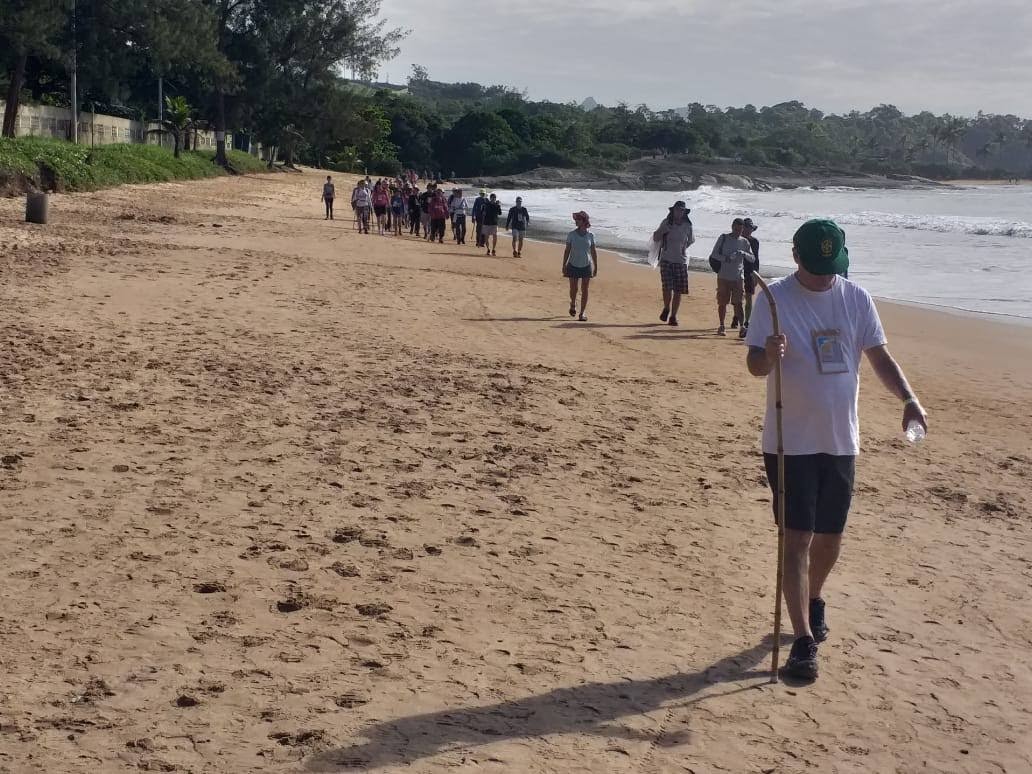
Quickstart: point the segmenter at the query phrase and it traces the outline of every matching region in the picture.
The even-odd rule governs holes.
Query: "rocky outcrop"
[[[501,189],[576,188],[621,190],[691,191],[703,186],[720,186],[759,191],[800,187],[919,188],[937,187],[942,184],[924,178],[895,174],[885,176],[830,169],[801,170],[773,167],[754,167],[732,163],[690,162],[674,157],[658,159],[644,159],[633,162],[618,170],[579,168],[572,169],[545,167],[510,176],[473,178],[462,181],[475,186],[484,186]]]

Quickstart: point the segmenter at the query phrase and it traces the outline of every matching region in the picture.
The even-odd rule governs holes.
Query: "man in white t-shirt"
[[[914,420],[927,429],[927,417],[905,377],[885,346],[887,341],[875,306],[868,292],[840,276],[849,266],[844,232],[831,220],[812,220],[802,224],[793,237],[793,255],[798,269],[793,275],[771,283],[782,334],[774,337],[770,307],[764,296],[755,304],[746,340],[748,370],[755,376],[769,376],[778,357],[782,362],[783,443],[785,458],[785,552],[784,597],[796,638],[784,670],[804,680],[817,678],[817,646],[828,634],[821,591],[837,559],[851,499],[856,456],[859,450],[858,395],[861,354],[865,354],[879,379],[903,404],[903,428]],[[777,504],[777,463],[776,400],[772,379],[768,379],[766,416],[762,443],[767,474]]]

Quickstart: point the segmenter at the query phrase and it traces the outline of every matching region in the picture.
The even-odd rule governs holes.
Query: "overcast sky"
[[[411,29],[400,55],[380,71],[393,82],[404,82],[415,62],[428,68],[432,80],[502,84],[526,90],[529,98],[579,102],[590,95],[603,104],[646,103],[657,110],[697,102],[721,106],[766,105],[794,99],[829,112],[844,112],[890,102],[910,114],[924,109],[972,116],[979,110],[1032,117],[1032,0],[892,0],[529,0],[460,2],[456,0],[383,0],[382,15],[393,25]]]

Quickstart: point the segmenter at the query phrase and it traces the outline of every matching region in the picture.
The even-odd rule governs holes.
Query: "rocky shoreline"
[[[806,170],[777,167],[762,167],[731,163],[694,163],[672,158],[660,159],[642,159],[628,164],[621,170],[607,170],[584,168],[571,169],[544,167],[515,175],[469,178],[462,181],[470,185],[504,189],[564,188],[572,187],[592,189],[682,191],[695,190],[703,186],[723,186],[746,190],[767,191],[777,189],[836,187],[902,189],[938,188],[944,184],[930,179],[901,174],[879,175],[836,169],[816,169]]]

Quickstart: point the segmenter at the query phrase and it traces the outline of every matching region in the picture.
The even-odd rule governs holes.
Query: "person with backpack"
[[[435,187],[433,195],[429,201],[428,208],[430,219],[430,241],[433,242],[436,238],[442,245],[443,243],[446,227],[445,225],[449,215],[448,204],[444,196],[443,190]]]
[[[714,246],[709,258],[710,266],[717,274],[717,299],[719,326],[717,333],[720,337],[726,335],[725,330],[726,311],[729,304],[733,306],[735,315],[740,319],[744,319],[744,311],[742,307],[744,292],[744,267],[746,263],[753,264],[755,260],[749,242],[742,234],[744,222],[741,218],[734,218],[731,232],[720,236]]]
[[[588,301],[590,280],[597,276],[598,258],[593,234],[589,231],[590,221],[587,212],[582,211],[572,214],[576,228],[567,235],[562,268],[563,275],[569,279],[570,302],[569,313],[572,318],[577,312],[576,306],[578,282],[581,290],[579,321],[587,321],[586,308]]]
[[[462,189],[455,189],[454,193],[450,201],[449,209],[454,237],[457,244],[465,244],[466,234],[466,221],[467,217],[468,203],[463,194]]]
[[[384,236],[385,230],[385,219],[390,200],[389,194],[383,182],[378,180],[373,189],[372,196],[373,209],[376,219],[379,234]]]
[[[355,212],[356,222],[361,232],[367,234],[369,233],[369,215],[372,202],[371,195],[365,180],[360,180],[352,195],[352,205]]]
[[[392,187],[392,194],[390,206],[390,211],[392,215],[392,228],[395,236],[401,236],[404,216],[405,204],[405,198],[399,189]]]
[[[434,183],[429,183],[425,191],[419,195],[420,217],[420,222],[422,227],[423,237],[426,241],[430,239],[430,220],[429,207],[430,201],[434,195],[435,187]]]
[[[333,220],[333,204],[335,196],[335,187],[332,181],[332,177],[328,175],[324,184],[323,189],[322,198],[325,204],[325,209],[326,213],[324,219]]]
[[[407,205],[409,220],[409,235],[414,234],[418,236],[420,231],[420,217],[421,213],[420,200],[420,194],[418,185],[413,185],[408,191],[408,198]]]
[[[478,196],[474,201],[471,214],[475,230],[475,235],[476,247],[480,248],[484,247],[484,236],[482,231],[483,219],[483,210],[488,201],[485,189],[481,189]]]
[[[744,319],[738,320],[737,316],[733,318],[731,326],[733,330],[738,323],[742,323],[739,332],[739,338],[745,339],[752,310],[755,291],[754,273],[758,272],[760,267],[759,260],[759,241],[752,235],[758,227],[750,218],[744,218],[743,223],[743,229],[742,234],[749,242],[755,260],[753,264],[746,263],[744,267]]]
[[[515,201],[515,205],[509,210],[506,221],[506,229],[511,231],[513,250],[513,257],[521,257],[522,249],[526,230],[530,220],[528,210],[523,206],[521,197],[517,197]]]
[[[687,249],[694,243],[693,226],[688,216],[690,212],[684,201],[677,201],[669,210],[668,215],[653,234],[653,241],[659,244],[659,265],[663,303],[660,320],[672,326],[678,326],[678,312],[682,295],[689,292],[688,281],[688,262]]]
[[[482,214],[483,224],[482,229],[484,237],[484,246],[487,250],[486,254],[492,256],[496,255],[498,221],[501,215],[501,204],[496,200],[496,196],[493,192],[484,206]]]

